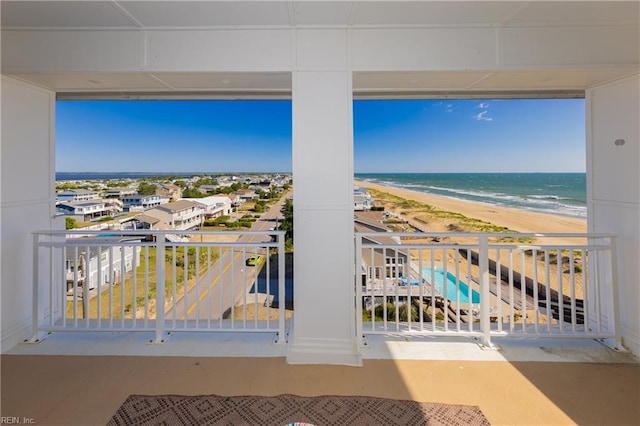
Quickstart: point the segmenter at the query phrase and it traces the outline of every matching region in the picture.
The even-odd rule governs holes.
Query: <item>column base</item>
[[[292,339],[287,351],[287,357],[286,359],[288,364],[325,364],[332,365],[363,366],[362,356],[354,342],[340,341],[328,339],[305,339],[299,341]]]

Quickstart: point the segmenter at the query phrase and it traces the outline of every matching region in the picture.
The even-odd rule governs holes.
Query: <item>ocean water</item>
[[[205,174],[203,173],[197,173],[191,172],[187,173],[183,172],[56,172],[56,181],[83,180],[100,180],[123,179],[135,179],[151,177],[173,176],[188,177]]]
[[[527,210],[584,218],[587,214],[586,201],[586,173],[377,173],[371,174],[359,173],[354,176],[358,180],[458,199]]]

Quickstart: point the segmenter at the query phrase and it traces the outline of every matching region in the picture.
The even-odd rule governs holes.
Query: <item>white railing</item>
[[[610,339],[615,347],[621,347],[618,323],[618,299],[615,237],[611,235],[581,234],[386,233],[356,233],[356,295],[357,335],[363,338],[368,334],[393,334],[460,335],[476,337],[489,347],[493,336],[538,337],[578,337]]]
[[[275,332],[278,344],[285,341],[285,309],[286,305],[284,231],[252,231],[236,232],[180,231],[179,236],[172,232],[141,230],[97,231],[75,230],[35,232],[33,238],[33,339],[37,340],[40,332],[65,331],[155,331],[155,342],[162,342],[166,333],[181,331]],[[255,265],[251,257],[257,255]]]

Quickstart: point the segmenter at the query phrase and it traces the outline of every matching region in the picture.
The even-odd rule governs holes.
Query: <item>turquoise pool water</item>
[[[456,288],[456,276],[447,271],[447,284],[446,289],[447,293],[446,298],[453,302],[457,300],[461,303],[465,304],[469,303],[469,288],[467,284],[462,281],[458,281],[459,289]],[[444,271],[440,269],[433,269],[433,275],[435,279],[435,285],[442,293],[444,284]],[[471,304],[480,304],[480,294],[471,288]],[[427,278],[430,282],[432,278],[432,270],[429,268],[423,268],[423,276]],[[456,292],[459,292],[459,299],[456,299]]]

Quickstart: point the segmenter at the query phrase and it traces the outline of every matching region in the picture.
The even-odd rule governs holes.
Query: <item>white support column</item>
[[[356,341],[353,275],[354,271],[352,86],[351,74],[347,66],[347,32],[339,30],[307,30],[296,33],[296,70],[293,74],[293,168],[294,190],[294,300],[295,312],[287,359],[289,363],[306,364],[314,363],[356,365],[362,364]]]

